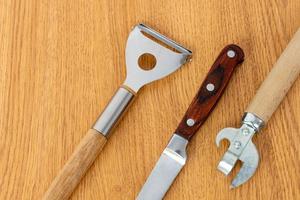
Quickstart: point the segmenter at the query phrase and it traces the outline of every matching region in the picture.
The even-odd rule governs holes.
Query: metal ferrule
[[[167,155],[183,165],[185,164],[187,156],[186,155],[186,149],[188,142],[189,141],[180,136],[175,133],[170,140],[165,150],[164,151],[165,155],[166,153]]]
[[[117,123],[125,112],[129,105],[132,101],[134,98],[134,94],[126,89],[121,87],[120,87],[110,101],[93,126],[93,128],[102,134],[106,137],[108,137],[111,130],[115,127]]]
[[[264,121],[254,114],[253,113],[245,112],[242,118],[242,124],[245,124],[251,127],[252,128],[257,132],[263,128],[265,124]]]

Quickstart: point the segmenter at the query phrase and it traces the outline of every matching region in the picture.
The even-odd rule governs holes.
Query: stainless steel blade
[[[150,175],[145,183],[136,199],[139,200],[161,200],[165,195],[171,185],[185,164],[187,159],[186,152],[186,147],[189,141],[184,138],[175,134],[174,134],[169,143],[156,164]]]
[[[126,58],[126,67],[127,75],[125,81],[112,98],[93,126],[93,128],[106,137],[108,137],[123,115],[133,100],[140,88],[149,83],[162,78],[172,73],[178,69],[191,58],[192,52],[172,40],[143,24],[138,24],[130,33],[127,41],[125,54]],[[139,64],[139,60],[144,54],[149,54],[153,56],[156,62],[152,69],[147,70],[142,68]]]
[[[126,66],[127,76],[124,84],[130,88],[135,92],[138,92],[139,89],[146,84],[162,78],[170,74],[178,69],[185,63],[190,60],[192,53],[191,51],[178,44],[172,40],[143,24],[139,24],[133,29],[128,38],[126,46]],[[139,57],[146,53],[150,54],[155,57],[156,61],[155,67],[150,70],[145,70],[139,67],[138,61]],[[169,47],[168,48],[160,44],[147,36],[151,36],[165,45]],[[175,51],[170,49],[175,49]]]

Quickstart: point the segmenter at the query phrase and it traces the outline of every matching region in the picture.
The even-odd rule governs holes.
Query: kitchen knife
[[[162,199],[180,171],[185,164],[187,159],[186,152],[186,148],[189,141],[202,125],[214,108],[217,102],[220,98],[230,79],[236,66],[244,61],[244,54],[241,48],[235,45],[227,45],[221,52],[214,63],[189,107],[168,144],[141,190],[137,197],[137,200],[158,200]]]

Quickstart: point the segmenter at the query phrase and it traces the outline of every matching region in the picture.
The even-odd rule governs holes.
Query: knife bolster
[[[188,144],[188,140],[183,137],[180,136],[175,133],[170,140],[165,150],[164,149],[164,154],[166,154],[170,157],[171,157],[175,160],[183,165],[185,164],[187,157],[186,152],[186,148]]]

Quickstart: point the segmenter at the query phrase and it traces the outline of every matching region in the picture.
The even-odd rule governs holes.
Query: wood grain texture
[[[206,120],[210,114],[214,109],[217,103],[220,99],[225,89],[228,84],[233,73],[238,64],[241,64],[244,60],[244,54],[242,49],[236,45],[231,45],[225,46],[217,57],[202,83],[197,93],[193,99],[177,128],[174,133],[175,133],[189,140],[193,137]],[[226,53],[231,51],[235,54],[234,57],[229,57]],[[188,120],[193,120],[193,125],[188,125]],[[207,87],[212,84],[211,90]]]
[[[286,95],[290,88],[294,82],[299,76],[300,70],[300,28],[299,28],[275,64],[271,71],[263,82],[257,93],[245,111],[253,113],[266,122],[270,119],[270,118],[280,103]]]
[[[43,198],[43,200],[58,200],[69,199],[69,198],[74,190],[99,154],[104,146],[107,140],[102,134],[91,128],[87,133],[85,137],[83,138],[78,146],[63,168],[55,178],[51,184]]]
[[[217,149],[214,142],[217,132],[226,126],[238,127],[242,115],[262,82],[300,25],[300,0],[251,1],[233,0],[149,1],[141,0],[131,1],[103,0],[99,1],[81,0],[74,1],[58,0],[47,1],[43,0],[11,1],[0,0],[0,153],[0,199],[41,199],[51,182],[66,162],[80,141],[116,90],[125,78],[125,63],[124,52],[127,37],[131,27],[136,23],[143,22],[193,50],[193,61],[172,75],[144,88],[108,141],[104,149],[71,197],[75,200],[101,199],[106,200],[134,199],[146,179],[177,125],[220,49],[230,43],[235,43],[242,47],[245,53],[245,62],[237,69],[218,106],[190,143],[188,151],[189,158],[186,165],[166,196],[166,200],[207,199],[300,199],[300,193],[300,79],[297,80],[264,129],[254,139],[261,157],[259,168],[251,180],[236,190],[230,190],[229,185],[237,170],[227,178],[215,169],[226,148],[226,144]]]

